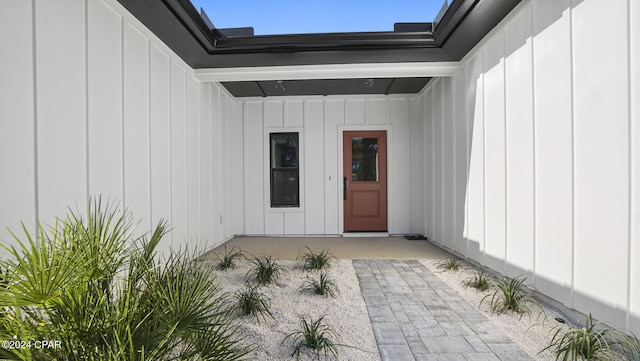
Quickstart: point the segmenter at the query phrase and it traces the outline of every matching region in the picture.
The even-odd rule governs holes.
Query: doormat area
[[[428,239],[424,236],[420,234],[405,234],[404,237],[405,239],[410,240],[426,240]]]

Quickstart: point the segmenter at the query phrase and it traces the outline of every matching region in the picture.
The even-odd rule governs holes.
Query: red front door
[[[364,231],[387,231],[387,168],[386,131],[345,131],[343,135],[343,148],[344,226],[344,232]]]

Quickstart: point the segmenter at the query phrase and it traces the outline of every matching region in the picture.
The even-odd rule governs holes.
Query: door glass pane
[[[378,138],[352,138],[352,181],[378,181]]]

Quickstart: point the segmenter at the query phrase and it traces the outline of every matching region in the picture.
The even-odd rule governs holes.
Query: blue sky
[[[398,22],[431,22],[435,17],[443,4],[444,0],[328,0],[321,1],[315,0],[266,0],[261,1],[247,0],[190,0],[198,10],[202,7],[217,28],[246,27],[254,27],[255,35],[343,32],[378,31],[393,31],[393,23]]]

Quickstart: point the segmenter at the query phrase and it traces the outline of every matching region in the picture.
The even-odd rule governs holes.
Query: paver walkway
[[[497,328],[482,314],[417,260],[354,260],[354,264],[372,325],[382,360],[404,361],[409,360],[485,361],[515,361],[532,360],[530,356],[516,345],[510,338]]]

